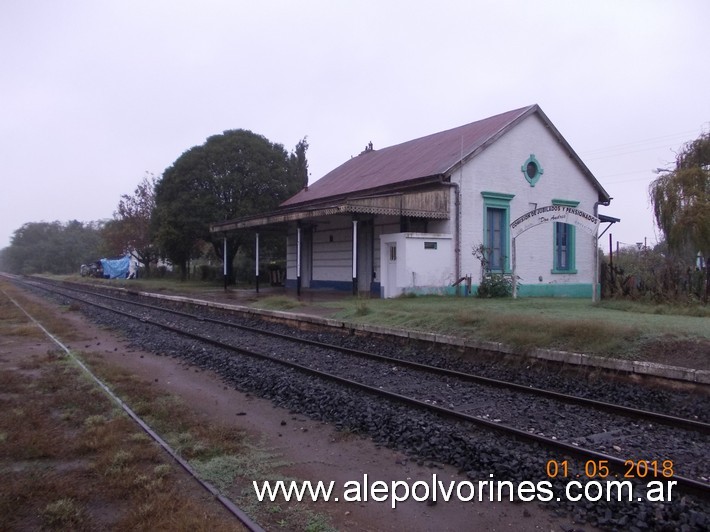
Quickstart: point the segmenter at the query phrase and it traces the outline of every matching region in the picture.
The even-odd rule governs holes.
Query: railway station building
[[[597,242],[600,222],[614,223],[617,219],[598,214],[599,205],[608,206],[612,199],[537,104],[377,150],[372,145],[282,203],[276,211],[213,224],[211,233],[224,234],[234,231],[281,231],[287,240],[286,287],[293,289],[334,289],[388,298],[408,294],[448,294],[474,292],[485,275],[496,274],[515,277],[517,296],[593,297],[597,283]]]

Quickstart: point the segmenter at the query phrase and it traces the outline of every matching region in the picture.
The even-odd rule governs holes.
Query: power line
[[[669,139],[685,139],[687,142],[689,135],[697,135],[697,130],[692,130],[690,131],[682,132],[656,137],[620,144],[585,151],[580,154],[583,155],[592,155],[628,149],[636,146],[651,143],[657,143],[661,140],[666,141],[661,144],[650,148],[641,148],[644,149],[654,149],[657,147],[666,147],[669,143]],[[631,150],[634,151],[642,151],[640,150]]]
[[[640,178],[637,178],[621,180],[605,182],[603,184],[606,186],[632,182],[641,181],[648,181],[649,177],[644,177]]]
[[[624,151],[622,152],[612,153],[608,155],[601,155],[590,157],[585,157],[584,160],[591,161],[611,158],[614,157],[618,157],[634,153],[657,150],[661,148],[667,148],[670,150],[669,144],[664,144],[633,150]]]
[[[648,175],[642,177],[636,177],[629,179],[621,179],[614,181],[604,181],[603,185],[615,185],[618,183],[629,183],[633,181],[647,181],[652,178]],[[614,174],[602,176],[597,179],[601,180],[606,178],[619,176],[626,175],[634,175],[643,173],[644,172],[635,171],[633,172],[623,172],[618,174]]]

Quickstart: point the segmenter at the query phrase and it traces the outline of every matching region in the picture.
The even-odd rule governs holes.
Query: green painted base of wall
[[[577,283],[573,284],[558,284],[522,285],[518,286],[518,297],[560,297],[583,298],[592,298],[592,283]]]
[[[576,283],[574,284],[560,284],[518,285],[518,297],[558,297],[581,298],[592,298],[592,283]],[[407,289],[405,293],[415,295],[445,295],[452,296],[456,295],[456,288],[448,286],[439,288],[433,287],[419,287],[412,289]],[[478,286],[472,285],[470,294],[465,294],[465,287],[460,287],[460,295],[465,296],[476,297]],[[598,296],[600,292],[598,286],[597,292]]]

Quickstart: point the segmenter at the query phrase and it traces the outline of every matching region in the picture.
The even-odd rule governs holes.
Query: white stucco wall
[[[453,235],[432,233],[396,233],[380,235],[380,254],[382,258],[381,293],[386,297],[395,297],[406,292],[423,293],[441,293],[442,289],[450,285],[454,281],[453,256]],[[396,260],[392,271],[388,270],[390,245],[396,245]]]
[[[510,203],[510,222],[536,207],[550,205],[553,199],[579,202],[578,208],[593,215],[598,193],[567,152],[536,115],[531,115],[464,166],[461,190],[462,220],[461,227],[461,249],[462,275],[472,274],[474,285],[481,277],[481,264],[472,254],[473,248],[484,242],[484,200],[481,191],[515,194]],[[552,274],[554,259],[553,224],[549,223],[528,230],[516,241],[517,267],[516,272],[522,284],[537,285],[568,283],[592,283],[594,270],[594,250],[593,237],[582,230],[576,229],[576,274]],[[533,187],[525,178],[521,168],[532,153],[543,169],[543,174]],[[453,175],[452,180],[458,181],[459,175]]]
[[[537,116],[533,114],[517,125],[450,176],[452,183],[460,184],[460,275],[471,275],[474,286],[481,280],[481,265],[472,250],[484,242],[485,192],[514,195],[509,204],[509,223],[530,210],[552,204],[554,199],[578,203],[577,209],[593,214],[599,193],[564,147]],[[450,208],[451,218],[447,220],[428,220],[428,233],[400,233],[399,218],[392,216],[374,216],[372,262],[376,282],[387,285],[387,242],[396,242],[398,246],[397,290],[405,290],[417,287],[446,287],[456,280],[455,260],[456,224],[455,187],[451,187]],[[575,230],[575,273],[554,273],[554,224],[548,223],[530,229],[516,240],[516,272],[521,284],[543,295],[548,288],[563,285],[589,285],[590,295],[594,272],[594,237],[581,229]],[[319,222],[313,234],[312,261],[312,280],[339,283],[352,283],[352,216],[341,215]],[[543,174],[533,187],[526,179],[521,169],[532,153],[543,169]],[[288,233],[288,279],[296,279],[295,225]],[[424,239],[438,242],[437,251],[423,249]]]

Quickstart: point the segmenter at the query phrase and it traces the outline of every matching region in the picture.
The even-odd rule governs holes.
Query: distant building
[[[611,198],[537,104],[379,150],[370,144],[360,153],[282,203],[276,211],[215,224],[210,228],[214,234],[242,230],[279,229],[287,236],[287,287],[302,289],[328,288],[376,294],[386,298],[408,293],[456,293],[455,282],[470,276],[474,291],[485,273],[473,249],[483,248],[490,272],[511,275],[514,263],[521,296],[564,296],[591,297],[595,277],[596,229],[584,226],[598,215],[597,205],[609,205]]]

